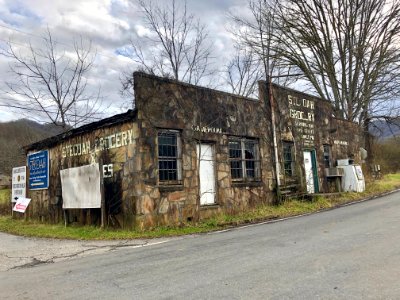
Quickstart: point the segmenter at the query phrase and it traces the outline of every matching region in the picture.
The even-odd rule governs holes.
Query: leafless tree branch
[[[12,79],[6,82],[8,89],[6,93],[12,97],[24,99],[27,106],[40,113],[52,123],[66,129],[70,126],[77,126],[89,121],[100,114],[101,100],[100,89],[95,93],[89,93],[86,76],[93,65],[95,54],[92,54],[91,43],[86,47],[82,39],[75,41],[72,52],[58,51],[57,44],[48,28],[46,34],[43,38],[43,45],[35,48],[30,42],[28,51],[23,51],[9,43],[8,48],[3,54],[12,60],[9,66]]]
[[[145,23],[148,34],[141,36],[136,35],[131,41],[131,45],[126,49],[125,54],[131,58],[139,67],[142,70],[148,73],[191,83],[198,84],[204,77],[213,75],[215,71],[211,66],[211,43],[208,42],[208,33],[206,29],[195,16],[187,12],[186,0],[180,7],[175,0],[168,1],[168,4],[156,4],[151,1],[138,0],[138,4],[142,10]],[[132,87],[131,82],[131,72],[126,72],[121,79],[123,91]]]

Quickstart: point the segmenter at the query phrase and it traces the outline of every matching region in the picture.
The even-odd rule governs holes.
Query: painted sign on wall
[[[16,167],[12,169],[12,190],[11,201],[16,203],[17,199],[16,198],[22,197],[26,197],[26,166],[21,166],[23,167]]]
[[[222,133],[222,129],[221,128],[211,127],[206,126],[192,125],[192,130],[197,132],[208,133],[217,133],[221,134]]]
[[[97,152],[109,149],[119,148],[120,147],[129,145],[134,143],[134,133],[132,129],[129,130],[115,133],[104,137],[99,137],[94,141],[87,140],[80,143],[73,144],[69,144],[62,147],[62,158],[71,157],[85,155],[90,154],[92,151]]]
[[[347,141],[339,140],[334,140],[334,144],[336,145],[340,145],[347,146],[348,144],[348,142]]]
[[[314,128],[314,124],[315,116],[314,118],[315,102],[307,99],[302,99],[288,94],[289,115],[294,121],[294,125],[301,138],[304,147],[314,146],[314,139],[315,133]]]
[[[49,154],[48,150],[38,152],[29,154],[28,153],[27,162],[29,170],[29,189],[34,190],[47,189],[49,186]]]
[[[112,178],[113,176],[113,164],[109,164],[107,165],[103,165],[103,178]]]

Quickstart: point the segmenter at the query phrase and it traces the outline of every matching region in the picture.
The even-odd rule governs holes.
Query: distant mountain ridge
[[[385,140],[391,138],[395,136],[400,136],[400,118],[393,122],[393,124],[389,124],[385,121],[381,120],[377,120],[373,122],[371,127],[369,131],[372,134],[376,137],[381,140]]]
[[[11,171],[13,167],[25,165],[25,160],[26,158],[22,147],[30,144],[45,138],[59,134],[63,132],[62,126],[57,126],[53,124],[41,124],[31,120],[25,119],[20,119],[20,120],[8,122],[0,122],[0,174],[11,175]]]

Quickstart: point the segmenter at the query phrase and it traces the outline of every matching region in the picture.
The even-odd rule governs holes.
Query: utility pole
[[[272,92],[272,87],[271,78],[268,74],[267,77],[267,81],[268,95],[271,111],[271,117],[273,141],[275,168],[276,190],[276,191],[278,202],[280,201],[280,168],[278,152],[277,138],[276,133],[275,112],[275,104]]]

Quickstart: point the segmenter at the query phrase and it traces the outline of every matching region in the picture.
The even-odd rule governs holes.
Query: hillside
[[[3,123],[0,122],[0,174],[11,175],[11,171],[12,167],[25,165],[25,156],[22,147],[45,138],[58,134],[62,132],[62,128],[52,124],[42,124],[26,119],[19,119],[21,120]]]
[[[384,140],[392,138],[395,136],[400,136],[400,119],[397,120],[392,123],[394,124],[389,124],[385,121],[378,120],[373,122],[370,131],[372,134],[380,140]]]

